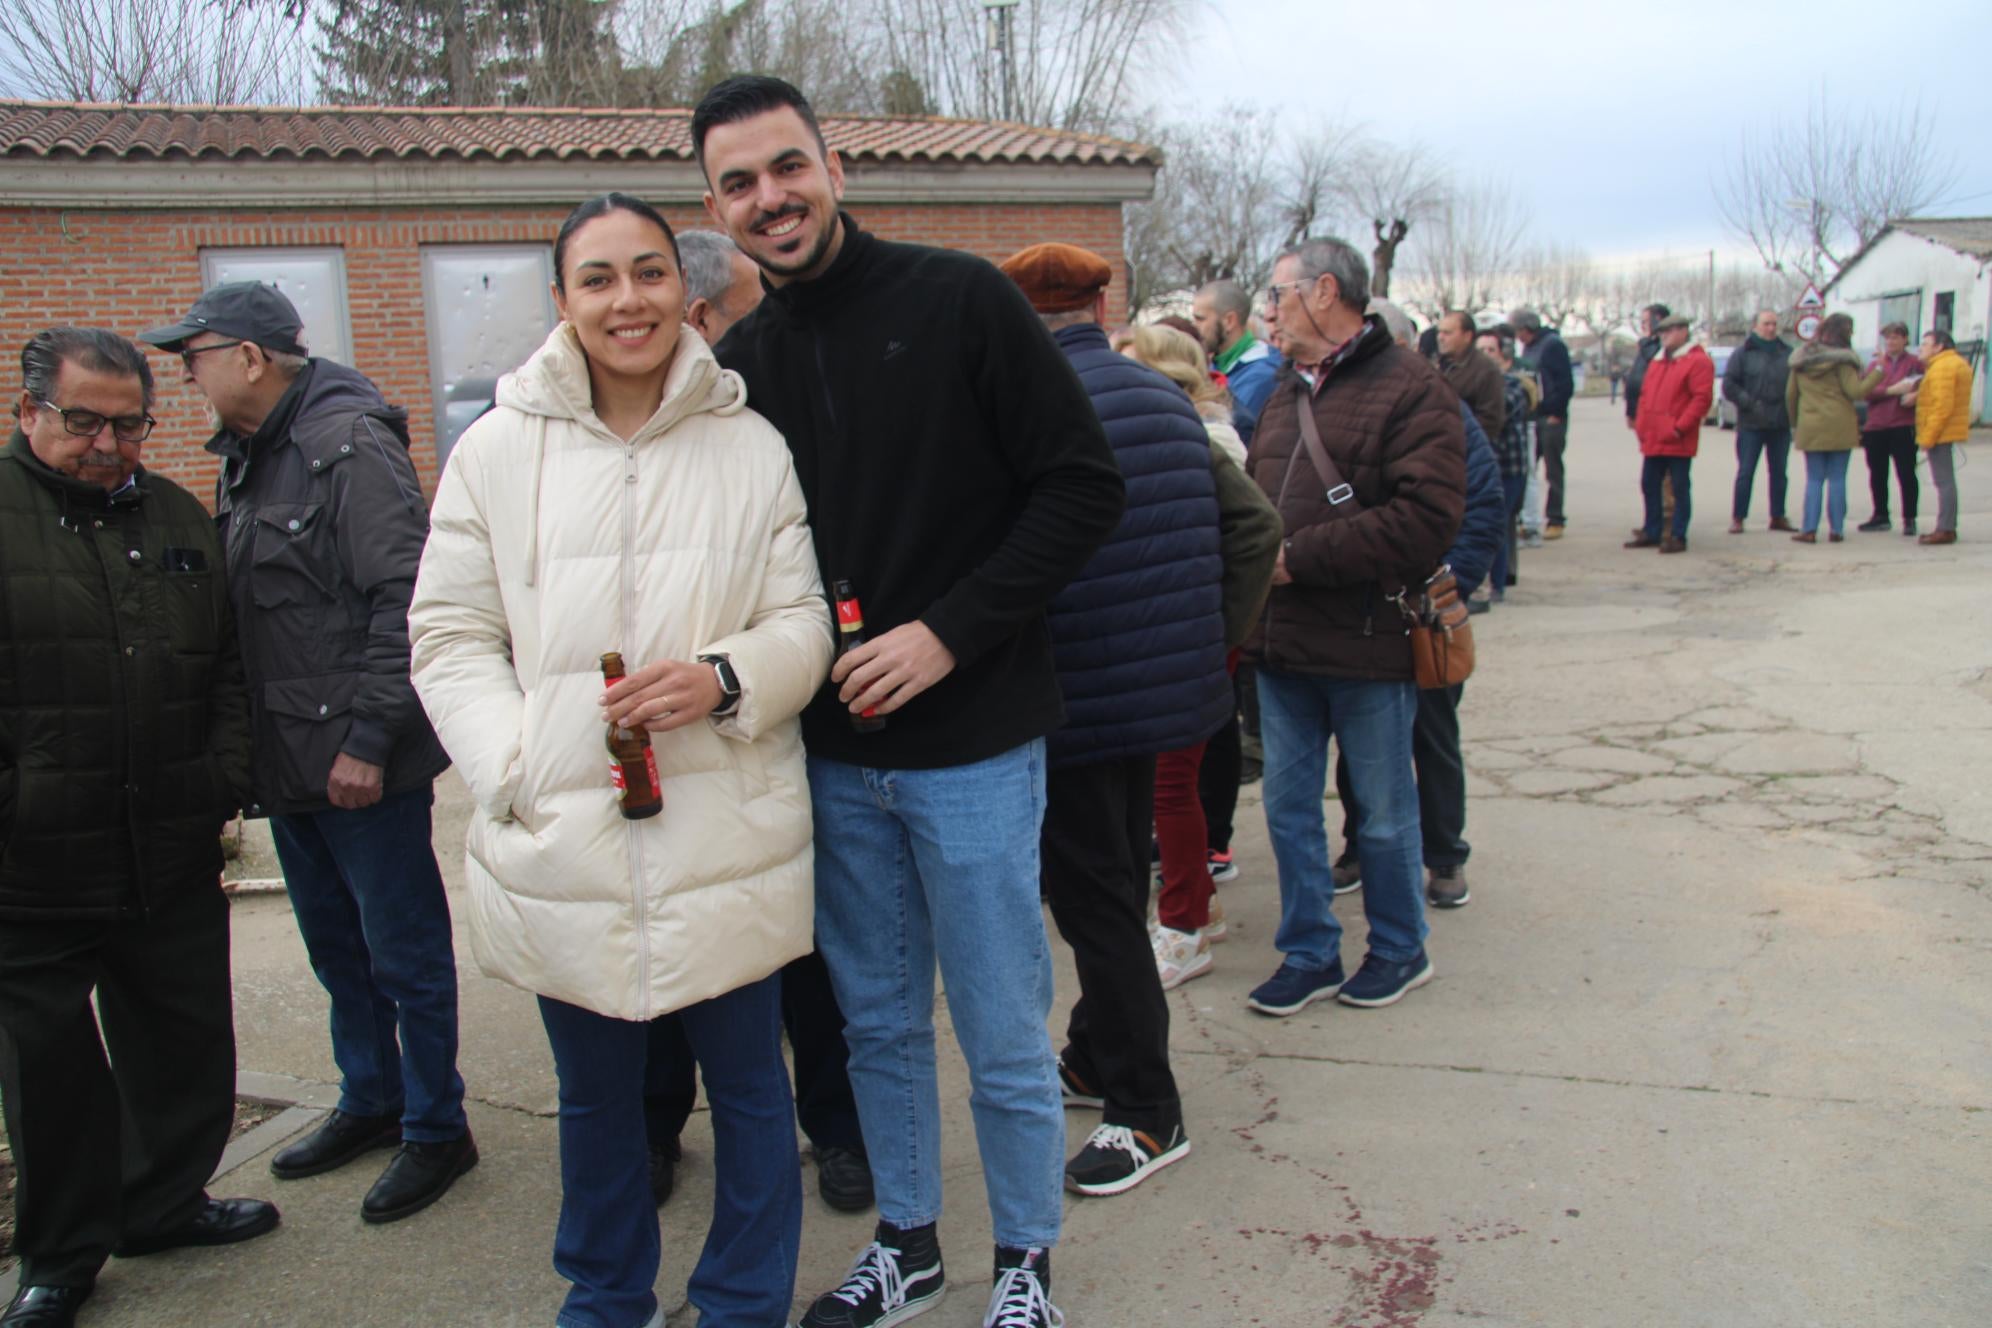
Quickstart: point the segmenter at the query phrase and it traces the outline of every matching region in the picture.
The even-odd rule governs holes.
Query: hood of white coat
[[[571,420],[601,429],[593,408],[587,357],[571,324],[561,322],[543,344],[518,370],[499,379],[495,394],[496,405],[551,419]],[[702,413],[730,415],[745,407],[746,389],[739,375],[720,367],[702,338],[689,326],[680,324],[677,346],[665,382],[662,399],[656,413],[630,441],[634,444],[662,434],[681,421]]]

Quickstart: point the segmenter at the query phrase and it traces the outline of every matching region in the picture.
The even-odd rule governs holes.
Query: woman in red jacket
[[[1645,525],[1638,535],[1624,544],[1628,548],[1658,548],[1663,554],[1684,552],[1691,511],[1690,467],[1698,449],[1699,427],[1712,402],[1715,377],[1713,363],[1700,347],[1689,344],[1689,320],[1683,315],[1669,315],[1658,324],[1662,347],[1650,362],[1642,386],[1634,427],[1643,457],[1642,487],[1645,503]],[[1670,481],[1675,501],[1671,531],[1662,537],[1662,479]]]

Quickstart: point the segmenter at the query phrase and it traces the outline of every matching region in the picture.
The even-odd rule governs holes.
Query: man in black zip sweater
[[[941,1208],[939,1113],[932,1006],[937,961],[975,1089],[972,1103],[997,1248],[989,1321],[1051,1326],[1049,1250],[1059,1236],[1064,1142],[1061,1098],[1046,1024],[1053,984],[1039,900],[1039,831],[1045,800],[1045,736],[1064,721],[1044,609],[1114,527],[1124,504],[1120,472],[1080,383],[1016,287],[983,259],[872,238],[838,208],[844,177],[801,93],[781,80],[748,76],[717,84],[695,110],[691,135],[708,183],[706,208],[762,270],[768,298],[717,347],[721,363],[746,378],[750,402],[786,436],[804,489],[824,580],[853,583],[871,639],[843,655],[802,720],[816,824],[817,936],[847,1022],[852,1077],[882,1220],[845,1282],[812,1304],[802,1328],[863,1328],[906,1321],[938,1303],[945,1284],[936,1226]],[[853,721],[869,712],[887,722],[860,733]]]

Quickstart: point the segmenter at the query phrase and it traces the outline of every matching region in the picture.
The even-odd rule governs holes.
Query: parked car
[[[1724,397],[1722,390],[1723,379],[1729,359],[1737,348],[1729,346],[1708,347],[1708,352],[1714,364],[1716,382],[1714,397],[1704,423],[1727,429],[1735,429],[1738,421],[1738,407]]]

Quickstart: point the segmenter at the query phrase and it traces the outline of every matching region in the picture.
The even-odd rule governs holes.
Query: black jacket
[[[1097,411],[1126,483],[1127,509],[1109,538],[1051,604],[1049,619],[1068,723],[1050,738],[1051,765],[1094,763],[1177,750],[1207,739],[1228,721],[1236,704],[1226,661],[1222,588],[1225,569],[1208,430],[1182,390],[1160,373],[1112,350],[1101,326],[1084,322],[1053,333]]]
[[[167,892],[216,888],[222,865],[219,832],[249,792],[249,705],[212,521],[196,499],[168,480],[141,470],[117,497],[48,468],[18,430],[0,456],[0,921],[136,918]]]
[[[1655,334],[1643,338],[1639,341],[1633,362],[1624,379],[1624,397],[1627,420],[1636,420],[1638,402],[1646,373],[1651,361],[1659,352],[1661,344],[1659,336]]]
[[[1542,397],[1536,415],[1538,419],[1553,417],[1567,419],[1574,390],[1574,374],[1568,349],[1560,336],[1553,329],[1545,328],[1527,349],[1525,358],[1534,367],[1541,386]]]
[[[410,683],[407,609],[428,529],[427,505],[409,454],[405,412],[388,405],[368,378],[336,362],[312,359],[252,438],[222,430],[207,446],[224,460],[217,490],[217,514],[252,702],[255,734],[254,814],[287,814],[327,810],[326,782],[334,760],[341,752],[384,768],[384,794],[428,785],[449,764]]]
[[[1781,339],[1765,340],[1752,333],[1743,345],[1732,351],[1723,375],[1722,396],[1738,407],[1738,428],[1751,430],[1785,430],[1792,426],[1786,402],[1786,386],[1791,347]]]
[[[875,239],[845,214],[843,248],[822,277],[775,288],[716,348],[721,364],[744,375],[751,405],[785,435],[806,497],[822,576],[852,581],[872,636],[918,619],[956,656],[955,671],[892,715],[883,731],[858,735],[828,682],[802,716],[805,740],[814,755],[881,768],[939,768],[984,760],[1055,730],[1064,719],[1044,610],[1113,528],[1123,507],[1122,479],[1092,406],[1073,371],[1017,288],[991,264],[971,255]]]

